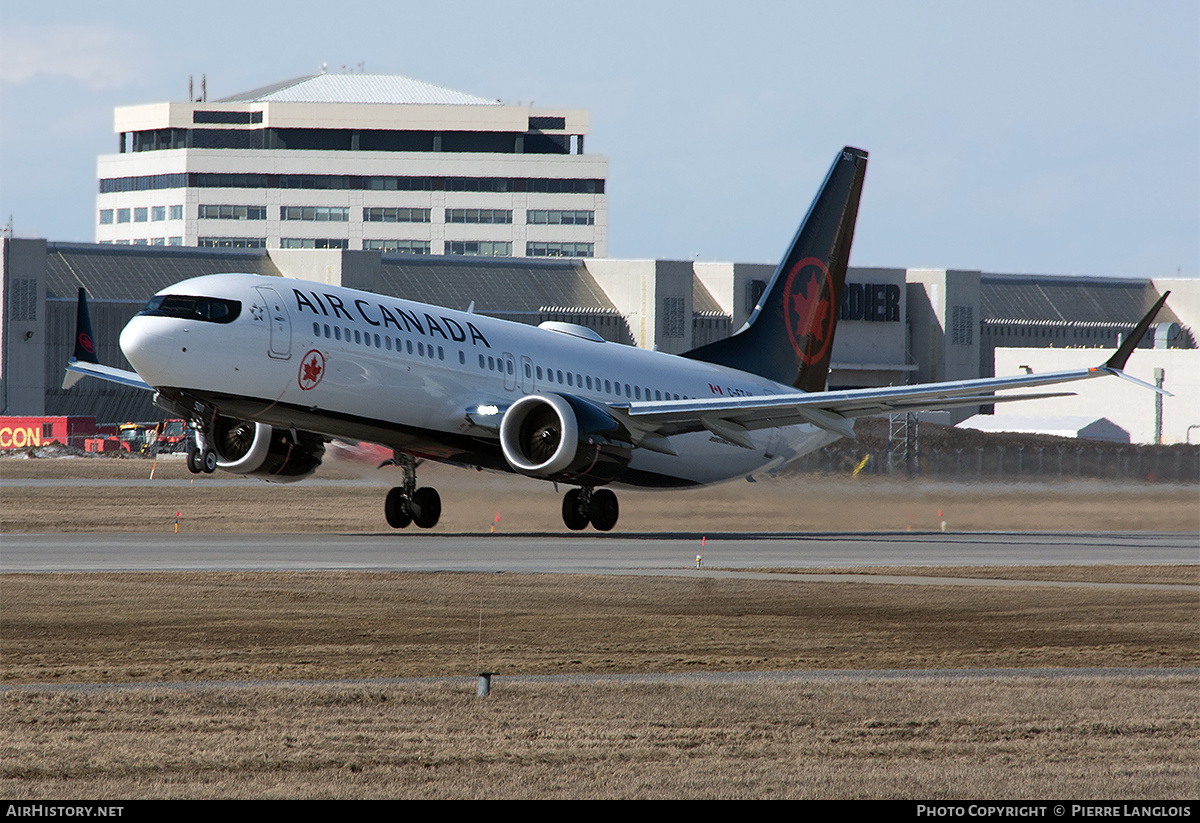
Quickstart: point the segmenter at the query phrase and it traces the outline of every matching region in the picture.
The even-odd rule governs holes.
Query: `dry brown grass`
[[[193,680],[319,679],[462,675],[484,670],[510,674],[742,671],[829,669],[1200,666],[1200,608],[1194,591],[882,585],[734,579],[406,573],[173,573],[7,574],[0,578],[5,606],[0,616],[5,682],[143,682]],[[1195,567],[1177,567],[1175,581],[1195,583]]]
[[[1199,789],[1200,714],[1195,676],[1157,680],[1143,678],[1042,680],[1030,678],[919,683],[894,681],[719,685],[698,684],[556,685],[496,682],[489,699],[473,698],[474,683],[168,690],[159,688],[80,693],[9,691],[2,698],[0,793],[9,798],[588,798],[673,798],[1159,799],[1195,797]]]

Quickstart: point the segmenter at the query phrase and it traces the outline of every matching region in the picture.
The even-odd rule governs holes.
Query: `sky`
[[[0,222],[17,236],[90,243],[94,238],[97,155],[115,153],[114,107],[187,99],[188,78],[206,75],[209,100],[321,70],[399,74],[500,101],[589,110],[591,123],[584,150],[608,157],[609,257],[776,263],[842,145],[853,145],[871,153],[851,260],[855,266],[961,268],[989,272],[1140,277],[1200,277],[1200,4],[1192,0],[1068,0],[768,2],[609,2],[595,3],[362,0],[352,4],[207,1],[201,4],[5,3],[0,4]]]

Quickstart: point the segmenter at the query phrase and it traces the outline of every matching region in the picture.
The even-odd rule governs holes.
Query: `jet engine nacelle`
[[[209,444],[218,455],[217,467],[227,472],[261,478],[270,482],[286,483],[299,481],[312,474],[321,463],[325,448],[323,439],[318,435],[307,432],[298,432],[276,429],[268,425],[218,416],[209,437]]]
[[[591,486],[606,484],[620,475],[632,458],[633,443],[628,430],[601,406],[574,396],[551,394],[524,396],[511,405],[501,420],[500,439],[505,459],[515,471],[536,478]]]

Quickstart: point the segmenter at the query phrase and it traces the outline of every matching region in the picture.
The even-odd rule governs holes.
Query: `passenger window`
[[[315,322],[313,324],[313,332],[315,336],[320,336],[321,332],[320,331],[320,324]]]
[[[572,375],[569,371],[567,374],[567,383],[570,387],[574,385],[572,381]]]
[[[592,388],[592,380],[591,376],[587,376],[586,379],[586,385],[589,390],[593,389]]]
[[[443,360],[445,359],[444,355],[444,351],[443,347],[439,346],[438,347],[438,358],[439,360]]]
[[[488,369],[495,371],[495,364],[494,359],[491,355],[487,357]]]
[[[340,327],[334,327],[334,335],[336,339],[340,341],[341,339]]]
[[[420,356],[424,356],[424,343],[419,341],[417,345],[418,355]]]
[[[524,366],[524,373],[526,378],[532,378],[532,370],[530,365],[527,362]]]
[[[392,340],[389,336],[385,336],[384,339],[386,350],[391,351],[392,347]]]
[[[458,353],[459,355],[459,363],[465,365],[465,353],[460,349]]]
[[[543,379],[543,372],[542,367],[536,367],[536,377],[539,381]]]
[[[413,344],[411,340],[408,340],[406,346],[408,354],[412,355],[413,351]]]
[[[327,323],[324,327],[324,335],[327,339],[331,337],[330,327]]]
[[[563,381],[563,374],[561,370],[557,370],[556,372],[557,376],[557,382],[562,383]]]
[[[635,399],[641,400],[641,388],[636,386],[634,387],[635,391]]]

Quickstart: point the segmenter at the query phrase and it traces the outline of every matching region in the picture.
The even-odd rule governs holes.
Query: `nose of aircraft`
[[[170,321],[171,318],[136,316],[123,329],[119,338],[119,344],[123,353],[133,367],[144,380],[152,386],[159,386],[168,384],[169,367],[175,350],[173,336],[162,321]]]

